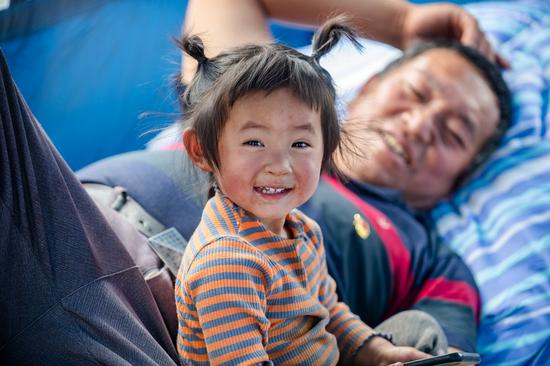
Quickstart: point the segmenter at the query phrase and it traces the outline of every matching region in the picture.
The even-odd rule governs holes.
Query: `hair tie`
[[[195,58],[197,62],[201,65],[202,65],[209,62],[209,59],[203,54],[201,55],[199,55]]]
[[[317,64],[321,63],[320,62],[320,58],[325,55],[324,49],[330,46],[333,41],[334,43],[334,36],[329,36],[331,37],[327,40],[312,53],[311,57],[313,61]]]

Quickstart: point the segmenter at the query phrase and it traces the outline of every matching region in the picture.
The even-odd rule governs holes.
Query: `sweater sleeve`
[[[314,227],[315,234],[319,239],[318,250],[321,260],[321,283],[319,293],[320,302],[328,309],[330,316],[330,320],[327,329],[330,333],[334,334],[337,339],[338,347],[340,351],[340,363],[345,364],[352,364],[353,359],[359,349],[364,343],[369,335],[373,333],[373,330],[360,320],[360,318],[351,312],[348,306],[344,303],[339,301],[336,292],[336,283],[332,277],[328,274],[324,249],[322,242],[322,236],[321,231],[317,225]]]
[[[226,364],[253,364],[269,361],[265,347],[268,341],[269,322],[266,317],[266,297],[272,281],[272,270],[267,259],[253,247],[237,238],[222,238],[204,247],[191,261],[187,270],[180,269],[176,285],[176,299],[179,323],[178,330],[178,353],[183,364],[202,364],[208,361],[211,365]]]

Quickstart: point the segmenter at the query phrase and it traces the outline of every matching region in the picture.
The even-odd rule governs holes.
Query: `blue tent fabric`
[[[175,106],[171,99],[170,75],[178,71],[179,53],[169,37],[178,34],[185,4],[175,1],[113,1],[69,14],[55,23],[35,30],[28,34],[4,41],[2,45],[6,53],[15,79],[35,114],[43,123],[47,133],[72,168],[77,168],[118,151],[141,148],[147,139],[139,136],[156,126],[148,119],[143,120],[138,117],[143,112],[174,112]]]

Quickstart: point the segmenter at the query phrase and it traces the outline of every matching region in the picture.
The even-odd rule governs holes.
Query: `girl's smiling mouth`
[[[276,197],[282,195],[286,194],[292,190],[292,188],[284,187],[279,187],[259,186],[254,186],[254,191],[263,195]]]

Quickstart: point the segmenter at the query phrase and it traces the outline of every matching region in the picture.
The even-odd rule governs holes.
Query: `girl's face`
[[[217,183],[222,192],[239,206],[255,215],[268,228],[277,235],[285,236],[284,224],[286,216],[290,211],[307,201],[313,194],[319,181],[323,157],[323,139],[319,112],[313,110],[301,100],[297,98],[287,89],[280,89],[267,94],[263,92],[254,92],[237,100],[230,112],[218,144],[220,161],[219,171],[213,171]]]

